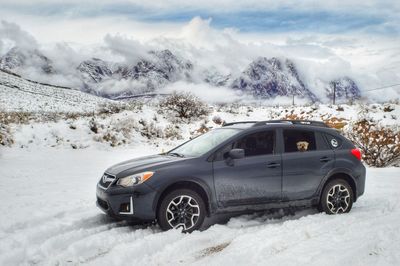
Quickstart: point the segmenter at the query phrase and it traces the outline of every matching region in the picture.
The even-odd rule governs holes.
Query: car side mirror
[[[229,157],[233,159],[240,159],[245,157],[245,153],[244,149],[233,149],[229,151]]]

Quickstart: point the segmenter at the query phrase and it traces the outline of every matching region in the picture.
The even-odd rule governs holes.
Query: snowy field
[[[96,183],[106,167],[122,160],[160,151],[149,147],[134,149],[44,149],[31,151],[27,149],[7,148],[0,149],[0,214],[0,265],[76,265],[80,264],[99,265],[184,265],[188,264],[205,265],[400,265],[400,168],[368,169],[365,195],[354,205],[350,214],[330,216],[311,210],[300,211],[293,216],[271,215],[248,215],[232,218],[226,223],[214,225],[204,231],[185,234],[175,231],[161,232],[158,226],[140,227],[110,220],[95,206],[95,191]]]

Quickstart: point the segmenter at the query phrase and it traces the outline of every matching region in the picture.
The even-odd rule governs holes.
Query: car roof
[[[339,133],[335,128],[331,128],[322,121],[300,120],[268,120],[266,121],[243,121],[227,123],[224,123],[223,128],[233,128],[245,130],[246,129],[272,128],[280,127],[285,128],[299,128],[307,130],[316,130],[323,131],[335,134]]]

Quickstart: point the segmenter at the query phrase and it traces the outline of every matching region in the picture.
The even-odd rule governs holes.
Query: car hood
[[[119,174],[128,170],[131,170],[128,172],[136,173],[140,171],[145,171],[152,170],[166,164],[169,164],[173,162],[178,161],[185,159],[185,158],[163,155],[152,155],[148,156],[136,158],[126,161],[119,163],[108,168],[106,171],[109,174],[116,176]]]

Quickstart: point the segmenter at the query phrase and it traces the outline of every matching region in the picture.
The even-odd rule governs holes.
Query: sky
[[[51,49],[54,55],[63,51],[65,56],[69,58],[76,57],[76,61],[82,59],[76,54],[111,56],[116,55],[132,59],[149,47],[171,48],[180,51],[182,55],[194,58],[201,63],[214,65],[222,72],[240,72],[246,64],[257,56],[273,56],[288,57],[302,65],[302,75],[312,84],[316,76],[328,79],[338,75],[346,74],[352,76],[363,88],[368,89],[400,82],[400,1],[395,0],[333,1],[322,1],[306,0],[302,1],[250,0],[245,1],[225,0],[182,1],[176,0],[153,1],[137,0],[88,0],[84,1],[72,0],[67,1],[55,0],[0,0],[0,53],[4,53],[14,43],[25,43]],[[76,52],[72,55],[65,55],[66,50]]]

